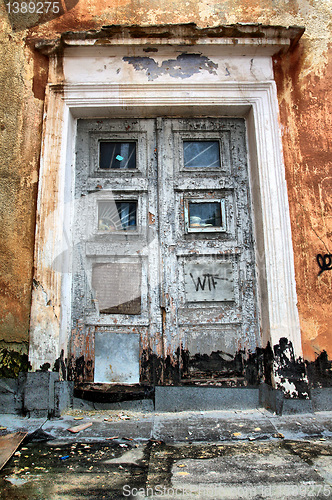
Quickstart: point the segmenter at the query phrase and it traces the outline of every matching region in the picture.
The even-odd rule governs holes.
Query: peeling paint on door
[[[78,125],[75,197],[78,201],[75,207],[72,352],[78,381],[110,382],[115,383],[179,384],[185,380],[209,378],[214,365],[213,352],[224,352],[227,358],[236,360],[239,352],[255,351],[260,344],[259,320],[256,299],[256,285],[247,159],[244,119],[158,119],[79,120]],[[77,374],[77,358],[82,369]],[[233,369],[228,369],[228,375],[232,377]],[[261,379],[256,370],[256,382]],[[201,356],[205,363],[197,363]]]

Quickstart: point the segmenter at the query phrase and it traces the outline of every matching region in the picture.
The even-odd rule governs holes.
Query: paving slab
[[[225,411],[231,409],[238,410],[259,408],[259,388],[249,388],[245,387],[241,388],[203,387],[169,386],[157,386],[155,389],[155,405],[156,411],[167,412],[190,411],[209,411],[216,410]]]
[[[253,443],[247,442],[212,445],[170,445],[153,449],[150,456],[148,477],[145,492],[138,493],[137,498],[146,498],[147,492],[167,498],[174,498],[206,500],[225,499],[270,499],[328,498],[332,496],[331,472],[332,462],[332,446],[321,443],[314,446],[310,443],[301,443],[284,441],[280,442],[270,441]]]
[[[188,441],[215,442],[233,440],[245,440],[270,439],[276,432],[275,426],[265,415],[255,410],[249,410],[245,411],[236,411],[230,412],[224,411],[212,412],[182,412],[174,414],[166,413],[156,414],[152,437],[167,443]]]
[[[29,418],[16,415],[2,414],[0,416],[0,435],[20,431],[24,432],[25,431],[30,434],[41,428],[46,421],[47,423],[47,418]]]
[[[260,409],[258,410],[183,412],[174,413],[148,412],[109,410],[105,411],[87,410],[72,410],[61,417],[53,419],[37,418],[28,418],[6,414],[0,415],[0,434],[19,431],[26,431],[30,434],[39,429],[59,440],[76,441],[101,441],[114,436],[125,437],[145,441],[151,438],[168,443],[185,442],[255,441],[279,438],[292,439],[332,440],[332,412],[321,412],[310,414],[279,416]],[[76,434],[71,434],[67,428],[91,422],[92,426]]]
[[[271,419],[277,431],[283,434],[286,439],[301,439],[332,438],[332,421],[330,412],[322,412],[319,414],[306,414],[287,416],[281,416],[276,419]]]
[[[20,499],[46,498],[50,500],[75,500],[79,498],[102,499],[136,498],[140,499],[153,498],[195,500],[282,499],[298,500],[311,497],[321,500],[332,497],[332,439],[289,440],[285,439],[231,439],[216,443],[210,442],[182,442],[167,444],[157,440],[127,440],[123,438],[107,440],[102,427],[108,425],[99,415],[90,415],[96,432],[89,443],[89,435],[70,442],[65,438],[39,443],[31,442],[23,445],[6,464],[0,475],[0,488],[2,497]],[[215,415],[202,415],[209,426],[212,421],[223,422],[228,430],[243,429],[240,425],[245,421],[250,432],[258,432],[257,422],[263,425],[265,421],[262,415],[229,413],[227,417],[217,411]],[[111,429],[127,429],[126,424],[143,425],[143,416],[130,414],[131,421],[118,419],[110,423]],[[60,435],[55,424],[61,422],[63,432],[75,421],[73,415],[67,415],[65,419],[52,421],[54,434]],[[193,414],[178,414],[178,422],[192,420]],[[328,415],[320,415],[317,420],[325,421]],[[152,426],[154,420],[150,419],[145,423]],[[167,418],[168,425],[176,420]],[[279,419],[272,419],[273,427]],[[164,415],[154,415],[162,419]]]
[[[1,498],[20,500],[33,499],[61,500],[94,499],[114,499],[123,498],[122,494],[123,486],[128,483],[133,482],[138,486],[145,484],[146,478],[147,464],[139,448],[117,445],[113,443],[64,443],[60,444],[53,441],[45,443],[29,443],[18,452],[5,467],[0,476],[0,484]],[[134,455],[128,456],[129,450],[136,451],[136,463],[134,463]]]
[[[53,436],[58,440],[63,440],[68,442],[79,441],[104,441],[112,437],[116,436],[120,438],[128,438],[138,440],[146,440],[150,439],[152,433],[153,419],[145,418],[140,414],[135,414],[130,416],[118,414],[111,417],[107,412],[107,417],[101,414],[92,417],[89,413],[80,420],[75,420],[75,417],[71,415],[66,415],[58,419],[48,420],[43,427],[43,430]],[[74,426],[88,423],[92,423],[92,425],[76,434],[73,434],[67,430]]]

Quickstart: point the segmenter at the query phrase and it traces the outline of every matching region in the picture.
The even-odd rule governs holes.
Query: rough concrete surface
[[[261,410],[222,412],[181,412],[177,414],[114,410],[94,411],[74,410],[59,419],[45,421],[5,415],[0,416],[1,425],[8,428],[1,433],[24,429],[30,430],[28,438],[1,472],[0,483],[3,499],[65,499],[174,498],[206,500],[220,499],[305,498],[332,498],[332,425],[330,412],[280,417]],[[91,427],[75,435],[68,432],[68,428],[85,422],[93,422]],[[38,428],[46,433],[31,434]]]

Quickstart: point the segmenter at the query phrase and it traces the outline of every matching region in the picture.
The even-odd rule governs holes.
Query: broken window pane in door
[[[136,142],[107,142],[101,141],[99,144],[99,168],[107,170],[110,169],[136,169]]]
[[[225,215],[224,200],[202,201],[204,200],[188,200],[185,204],[185,210],[187,230],[191,231],[221,231],[225,230]]]
[[[221,165],[220,160],[220,154],[219,141],[183,141],[184,163],[184,168],[220,168]]]
[[[209,226],[216,227],[221,227],[221,208],[219,202],[203,202],[199,203],[195,202],[189,202],[189,219],[190,227],[205,227]]]
[[[98,230],[103,231],[135,230],[137,226],[137,201],[103,201],[98,203]]]

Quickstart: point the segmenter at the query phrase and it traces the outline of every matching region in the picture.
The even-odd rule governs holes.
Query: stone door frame
[[[246,118],[251,192],[254,214],[254,226],[262,340],[263,347],[269,342],[273,346],[279,343],[280,338],[285,337],[292,342],[296,358],[302,355],[301,338],[297,305],[293,252],[288,200],[278,110],[276,82],[270,78],[254,81],[189,82],[185,80],[170,82],[124,83],[72,82],[59,80],[59,63],[66,59],[66,50],[64,55],[54,54],[50,56],[50,76],[47,91],[41,160],[37,215],[35,258],[35,274],[32,301],[29,357],[34,370],[49,362],[52,368],[59,356],[65,358],[70,341],[71,295],[70,250],[75,153],[76,119],[87,117],[157,116],[164,109],[171,116],[218,116],[240,116]],[[261,57],[261,64],[271,76],[272,68],[271,55],[280,49],[280,39],[274,41],[273,50],[268,43]],[[86,47],[79,47],[83,54]],[[136,44],[147,42],[135,40]],[[252,49],[253,41],[247,45]]]

